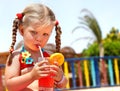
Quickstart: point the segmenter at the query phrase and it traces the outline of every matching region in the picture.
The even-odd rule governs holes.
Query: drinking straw
[[[40,46],[38,46],[39,48],[40,53],[42,58],[44,58],[42,50]]]

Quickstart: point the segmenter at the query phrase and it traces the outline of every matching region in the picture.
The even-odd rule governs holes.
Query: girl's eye
[[[46,37],[50,35],[46,33],[44,33],[44,34],[42,35]]]
[[[36,34],[38,33],[35,31],[31,31],[31,33],[35,35]]]

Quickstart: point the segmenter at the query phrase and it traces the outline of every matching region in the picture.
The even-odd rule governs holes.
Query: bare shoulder
[[[19,51],[21,50],[17,50],[13,51],[12,55],[12,59],[18,58],[21,52]]]
[[[19,50],[15,50],[12,54],[10,58],[8,56],[7,63],[6,63],[6,68],[5,68],[5,76],[6,76],[6,79],[12,78],[13,76],[18,76],[20,74],[20,63],[19,62],[20,51]],[[9,73],[13,73],[14,72],[14,74],[9,74]],[[10,62],[11,61],[11,62]],[[10,64],[9,63],[10,63]]]
[[[19,62],[19,58],[21,51],[20,53],[20,49],[13,51],[13,53],[12,54],[8,56],[7,63],[7,64],[11,64],[10,65],[14,63]]]
[[[17,50],[12,53],[12,58],[11,56],[12,60],[13,61],[19,61],[20,51]]]

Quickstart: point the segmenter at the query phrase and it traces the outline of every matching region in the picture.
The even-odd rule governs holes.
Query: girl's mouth
[[[39,44],[35,44],[38,49],[40,45]]]

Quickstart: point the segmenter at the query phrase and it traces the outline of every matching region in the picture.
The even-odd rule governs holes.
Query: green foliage
[[[107,56],[116,56],[120,55],[120,36],[118,30],[113,27],[110,31],[110,32],[104,40],[104,44],[105,54]]]
[[[113,27],[110,31],[109,35],[108,33],[105,39],[103,40],[108,41],[120,41],[120,36],[118,30]]]
[[[109,35],[108,33],[105,39],[103,39],[102,43],[103,42],[104,51],[104,55],[107,56],[119,56],[120,54],[120,36],[118,30],[113,27],[110,31]],[[86,48],[83,52],[83,55],[85,56],[89,56],[87,57],[92,56],[99,56],[99,46],[98,42],[95,42],[89,46],[87,50]]]
[[[99,56],[99,46],[97,42],[94,43],[87,48],[89,49],[85,49],[83,52],[83,56],[89,56],[87,57],[92,56]]]
[[[111,42],[106,42],[104,43],[104,47],[105,51],[104,52],[106,56],[119,56],[120,54],[120,41],[109,41]]]

